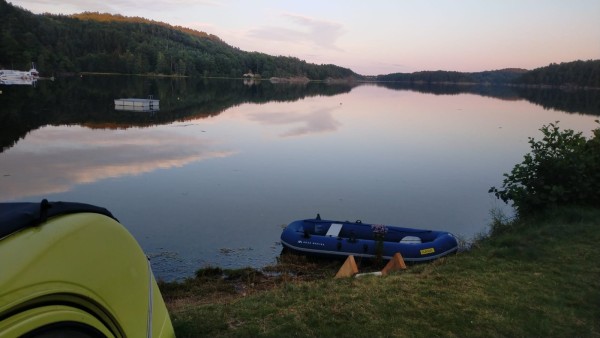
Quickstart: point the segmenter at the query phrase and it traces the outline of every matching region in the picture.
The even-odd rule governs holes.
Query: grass
[[[341,262],[315,262],[296,256],[282,258],[278,265],[267,268],[265,273],[250,269],[231,271],[209,268],[200,270],[196,277],[180,283],[160,283],[178,337],[221,336],[313,336],[321,337],[390,336],[428,337],[433,336],[505,336],[600,337],[600,209],[571,209],[557,210],[537,218],[519,221],[497,220],[491,225],[490,236],[482,236],[468,251],[427,264],[411,265],[408,270],[380,277],[332,279]]]

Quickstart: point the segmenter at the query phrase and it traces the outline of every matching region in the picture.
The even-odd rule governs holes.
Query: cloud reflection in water
[[[322,133],[335,131],[341,126],[340,122],[334,119],[332,113],[337,107],[330,108],[324,107],[319,109],[315,109],[306,113],[302,112],[268,112],[254,113],[250,115],[250,119],[263,125],[279,125],[284,126],[296,124],[301,124],[279,135],[285,137],[301,136],[309,134]]]
[[[68,191],[76,185],[95,182],[104,179],[143,174],[157,170],[183,166],[190,163],[206,159],[230,156],[235,152],[215,150],[215,142],[196,135],[181,133],[171,128],[160,127],[141,129],[130,129],[126,131],[112,130],[92,130],[78,126],[45,127],[31,133],[16,146],[0,154],[0,200],[13,200],[29,196],[50,194]]]

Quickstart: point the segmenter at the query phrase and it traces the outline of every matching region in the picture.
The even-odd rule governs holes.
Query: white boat
[[[31,74],[30,73],[26,71],[12,70],[6,70],[2,69],[1,71],[0,69],[0,78],[1,80],[20,79],[28,79],[33,78]]]
[[[4,84],[25,84],[20,82],[26,81],[24,82],[32,81],[39,79],[39,73],[35,67],[35,66],[32,62],[32,68],[28,71],[24,71],[8,69],[0,69],[0,80]],[[17,83],[11,83],[15,81]]]

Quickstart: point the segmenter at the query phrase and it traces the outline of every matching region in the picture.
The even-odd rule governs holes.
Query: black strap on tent
[[[36,226],[43,224],[50,218],[62,215],[77,213],[95,213],[105,215],[118,221],[107,209],[89,204],[70,202],[49,202],[45,199],[40,203],[24,202],[4,203],[0,203],[0,239],[24,228]]]

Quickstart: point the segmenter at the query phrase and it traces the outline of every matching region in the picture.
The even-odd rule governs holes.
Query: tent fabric
[[[49,202],[45,199],[39,203],[29,202],[20,202],[0,203],[0,239],[20,230],[30,227],[37,226],[43,223],[50,218],[62,215],[77,213],[96,213],[105,215],[118,221],[107,209],[89,204],[72,202]]]

